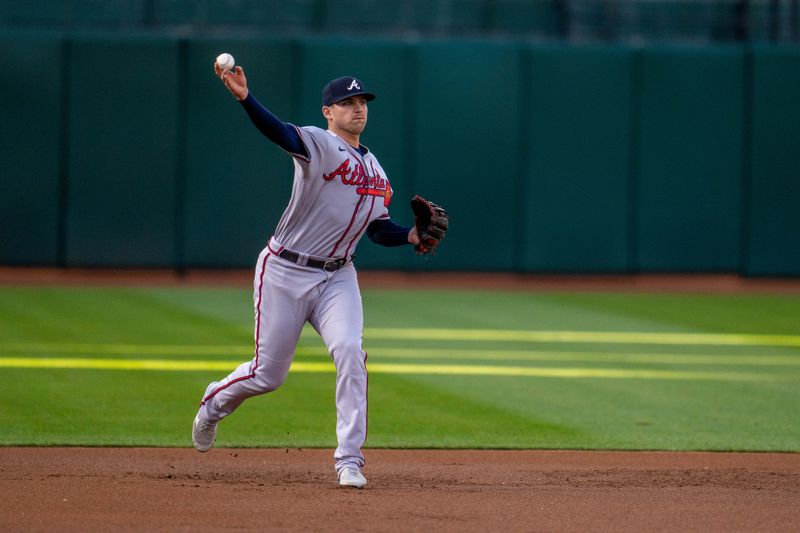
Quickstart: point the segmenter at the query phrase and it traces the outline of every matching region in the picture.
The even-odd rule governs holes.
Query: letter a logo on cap
[[[358,84],[356,79],[353,79],[351,83],[348,87],[347,91],[353,91],[351,90],[356,89],[360,90],[361,88]]]

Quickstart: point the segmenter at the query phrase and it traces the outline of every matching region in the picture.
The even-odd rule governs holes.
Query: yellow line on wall
[[[438,365],[373,363],[368,366],[371,374],[454,375],[517,377],[588,378],[631,379],[709,380],[714,381],[772,381],[791,379],[784,376],[734,372],[711,372],[594,368],[548,368],[508,366],[466,365]],[[240,363],[228,361],[189,361],[154,359],[136,360],[59,358],[0,358],[0,367],[13,368],[88,369],[169,371],[231,371]],[[335,369],[332,362],[309,362],[295,361],[291,368],[292,372],[334,373]]]

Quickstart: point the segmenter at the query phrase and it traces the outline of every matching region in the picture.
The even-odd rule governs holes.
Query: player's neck
[[[337,136],[341,138],[351,146],[357,149],[360,147],[360,136],[355,134],[351,134],[337,128],[333,124],[329,124],[329,130]]]

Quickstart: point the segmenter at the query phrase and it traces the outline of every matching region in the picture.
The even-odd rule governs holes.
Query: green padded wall
[[[69,266],[174,266],[176,256],[176,191],[175,182],[177,149],[178,45],[174,40],[132,37],[78,37],[70,42],[68,203],[66,225],[66,259]]]
[[[280,30],[293,29],[308,30],[314,28],[317,22],[319,9],[315,0],[152,0],[153,4],[153,17],[156,23],[166,25],[190,25],[194,28],[221,26],[247,26]]]
[[[45,27],[56,26],[60,27],[101,25],[107,27],[140,24],[144,18],[147,0],[38,0],[34,1],[18,0],[7,0],[0,3],[0,24],[4,23],[10,25],[25,25],[33,27]]]
[[[373,151],[386,172],[393,189],[393,195],[389,213],[397,224],[411,226],[413,222],[408,201],[413,196],[412,167],[408,160],[410,147],[408,134],[411,126],[411,112],[410,51],[408,46],[396,41],[364,40],[335,40],[313,39],[302,43],[299,112],[303,124],[327,127],[321,113],[321,89],[330,80],[343,75],[352,75],[362,80],[368,90],[376,94],[376,99],[369,104],[368,124],[361,141]],[[358,246],[356,263],[359,267],[395,269],[406,268],[416,259],[410,247],[384,247],[373,244],[365,235]]]
[[[523,33],[541,36],[557,36],[560,32],[560,24],[558,6],[558,0],[493,0],[487,5],[488,17],[488,28],[497,31],[513,33]]]
[[[481,29],[486,25],[487,5],[487,0],[451,0],[433,3],[429,0],[416,0],[415,21],[414,27],[422,31],[439,32],[444,31],[456,36],[461,32],[468,34]]]
[[[14,1],[8,1],[0,2],[0,23],[10,25],[35,24],[41,27],[45,27],[66,22],[68,9],[67,3],[62,0],[42,0],[34,2]]]
[[[448,0],[441,2],[433,2],[429,0],[382,0],[378,3],[374,0],[324,0],[322,4],[322,29],[331,32],[353,31],[356,35],[360,33],[375,34],[376,30],[388,33],[392,31],[405,32],[412,30],[423,32],[473,32],[484,27],[487,13],[486,0]]]
[[[751,146],[751,177],[749,201],[749,241],[746,260],[746,272],[755,275],[800,276],[800,107],[797,100],[800,95],[800,50],[796,47],[763,47],[754,48],[752,98],[753,104]]]
[[[414,19],[417,12],[416,0],[382,0],[378,10],[372,0],[328,0],[320,3],[321,7],[321,20],[323,29],[330,32],[340,32],[344,30],[352,30],[355,35],[362,28],[367,28],[370,33],[374,32],[374,28],[408,27],[410,22]]]
[[[794,102],[800,92],[800,53],[796,47],[755,46],[751,52],[727,47],[647,48],[540,45],[516,42],[306,38],[290,39],[197,37],[182,40],[142,35],[57,34],[7,31],[0,35],[0,97],[4,124],[0,136],[0,264],[156,267],[251,267],[290,199],[292,159],[262,136],[212,73],[213,58],[228,50],[245,66],[253,93],[285,121],[324,126],[318,97],[323,83],[345,72],[361,77],[379,98],[370,104],[370,123],[362,139],[381,159],[395,190],[391,213],[398,224],[411,225],[408,199],[416,192],[444,204],[453,216],[453,227],[435,258],[419,258],[408,247],[389,249],[363,240],[356,261],[361,268],[559,272],[741,272],[751,275],[800,276],[800,179],[800,112]]]
[[[624,272],[629,268],[631,119],[633,52],[621,48],[557,47],[536,47],[529,50],[526,56],[530,81],[526,119],[527,128],[526,173],[523,199],[524,243],[524,269],[537,271],[600,272]]]
[[[297,66],[292,44],[286,41],[266,40],[199,39],[188,41],[186,57],[186,146],[184,198],[184,215],[181,220],[183,236],[183,262],[188,266],[224,267],[253,265],[271,235],[290,197],[294,169],[291,157],[272,143],[255,128],[244,110],[213,73],[213,63],[217,55],[224,51],[230,52],[245,70],[249,87],[256,98],[283,120],[294,122],[292,95],[297,92],[295,84]]]
[[[636,204],[638,268],[643,271],[734,271],[738,269],[740,253],[743,128],[743,54],[739,48],[650,48],[642,50],[638,169],[636,173],[638,187]]]
[[[445,206],[452,216],[453,223],[441,249],[432,259],[414,262],[419,268],[461,270],[508,270],[514,267],[515,248],[518,244],[514,207],[520,194],[519,130],[521,89],[520,82],[520,53],[517,47],[504,43],[428,41],[419,43],[416,49],[417,70],[415,75],[413,144],[414,184],[415,192]]]
[[[6,76],[0,85],[0,115],[4,124],[0,128],[0,244],[0,264],[53,265],[59,262],[59,207],[60,143],[62,123],[62,46],[60,37],[5,33],[0,36],[0,71]]]

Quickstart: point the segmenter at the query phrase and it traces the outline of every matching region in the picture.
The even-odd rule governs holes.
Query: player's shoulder
[[[316,126],[310,125],[306,125],[308,126],[303,126],[299,129],[301,129],[311,134],[320,134],[325,132],[327,130],[324,130]]]
[[[331,141],[331,136],[327,131],[316,126],[303,126],[298,129],[302,137],[309,139],[315,144],[321,147],[327,147]]]
[[[302,130],[301,131],[312,137],[319,139],[327,139],[329,136],[326,130],[320,128],[316,126],[304,126],[298,129]]]

